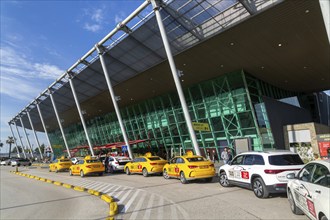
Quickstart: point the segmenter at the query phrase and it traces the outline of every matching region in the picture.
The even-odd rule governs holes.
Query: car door
[[[235,157],[231,162],[228,169],[228,180],[239,181],[241,180],[241,170],[244,168],[242,167],[243,163],[244,155],[239,155]]]
[[[308,188],[307,188],[311,182],[312,178],[312,175],[315,168],[315,164],[314,163],[310,163],[303,168],[302,169],[298,174],[298,178],[294,180],[292,184],[293,188],[294,197],[295,197],[296,204],[303,212],[308,214],[309,213],[308,208],[308,203],[307,198],[310,194]]]
[[[175,175],[178,177],[180,174],[180,172],[186,170],[184,169],[185,167],[185,161],[182,157],[178,157],[176,161],[176,167],[174,169]],[[190,174],[185,173],[185,176],[187,176]]]
[[[171,159],[168,167],[168,171],[167,171],[169,176],[176,176],[175,169],[176,165],[177,167],[176,162],[177,158],[176,157]]]
[[[306,195],[307,210],[310,218],[313,219],[313,218],[317,219],[318,214],[321,210],[322,213],[326,213],[329,218],[329,203],[330,189],[329,191],[330,184],[328,181],[330,180],[329,171],[327,167],[321,164],[315,164],[315,168],[312,175],[311,182],[306,183],[306,188],[308,189],[308,193],[310,193]]]

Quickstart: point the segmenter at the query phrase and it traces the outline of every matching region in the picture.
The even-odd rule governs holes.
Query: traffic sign
[[[128,146],[124,145],[120,148],[122,148],[122,152],[127,152],[127,147]]]

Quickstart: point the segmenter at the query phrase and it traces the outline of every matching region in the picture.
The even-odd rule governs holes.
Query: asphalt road
[[[127,175],[123,173],[119,173],[101,176],[94,176],[82,178],[79,176],[69,176],[67,172],[63,173],[49,173],[48,169],[32,168],[23,172],[67,183],[97,190],[112,196],[117,200],[119,207],[119,213],[116,219],[260,219],[271,220],[275,219],[296,220],[308,220],[306,216],[298,216],[293,214],[290,209],[286,195],[277,195],[271,198],[265,199],[257,199],[252,191],[236,187],[224,188],[219,185],[217,177],[210,183],[206,183],[202,181],[194,181],[188,184],[181,184],[179,180],[175,179],[166,180],[160,176],[151,176],[146,178],[141,175]]]
[[[109,211],[109,205],[99,198],[90,195],[84,192],[80,192],[52,184],[43,182],[37,180],[19,176],[9,172],[9,170],[13,170],[13,168],[5,167],[0,167],[0,186],[1,190],[0,215],[0,219],[44,219],[100,219],[104,220],[107,216]]]

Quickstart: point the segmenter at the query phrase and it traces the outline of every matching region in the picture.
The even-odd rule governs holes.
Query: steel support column
[[[48,134],[43,118],[40,108],[39,104],[37,101],[36,104],[40,118],[45,132],[48,143],[50,147],[52,154],[53,152],[53,151],[50,140]]]
[[[33,151],[28,137],[25,127],[23,123],[23,121],[20,115],[19,118],[25,135],[28,145],[29,149],[30,149],[31,157],[34,158]]]
[[[27,156],[26,155],[24,146],[19,132],[16,122],[14,122],[14,124],[16,128],[17,133],[20,141],[23,153],[23,154],[26,160]]]
[[[11,126],[11,122],[8,123],[8,124],[10,128],[12,135],[14,139],[14,143],[17,151],[17,155],[19,159],[20,157],[20,152],[16,142],[16,139]]]
[[[68,72],[69,81],[70,85],[73,95],[77,108],[79,114],[83,127],[88,144],[91,152],[92,156],[95,156],[94,153],[91,142],[89,136],[88,132],[83,115],[81,111],[80,104],[78,98],[76,94],[74,85],[72,79],[73,78],[71,74],[69,73]]]
[[[31,127],[32,130],[35,138],[35,140],[37,144],[38,149],[40,154],[41,159],[43,160],[43,156],[41,151],[40,144],[35,131],[34,128],[30,115],[28,111],[27,112],[26,110],[27,114]]]
[[[55,102],[51,91],[49,90],[48,90],[51,100],[55,114],[58,122],[59,126],[63,139],[64,143],[65,143],[65,147],[66,147],[69,158],[71,158],[71,154],[69,150],[66,138],[61,123],[57,110]]]
[[[176,67],[167,37],[165,28],[162,21],[161,15],[159,11],[160,6],[159,5],[158,1],[154,0],[151,0],[154,12],[155,13],[158,25],[162,39],[169,63],[174,80],[179,97],[182,108],[191,139],[196,153],[196,155],[201,155],[197,140],[196,135],[193,129],[191,120],[186,102],[182,88],[178,75],[178,71],[177,71]]]
[[[113,90],[108,72],[105,61],[104,56],[104,51],[98,46],[100,45],[96,45],[95,47],[98,52],[104,75],[105,75],[106,80],[109,90],[110,94],[115,110],[118,120],[123,136],[124,140],[128,150],[129,157],[132,159],[134,158],[133,155],[132,151],[130,147],[128,139],[126,133],[126,131],[123,124],[121,115],[119,109],[116,97]]]

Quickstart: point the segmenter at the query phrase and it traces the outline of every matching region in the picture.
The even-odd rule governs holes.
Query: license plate
[[[202,166],[199,166],[200,169],[205,169],[209,167],[206,165]]]

